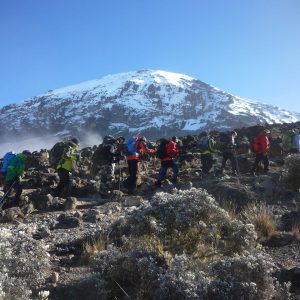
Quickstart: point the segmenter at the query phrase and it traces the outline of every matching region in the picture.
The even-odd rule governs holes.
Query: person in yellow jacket
[[[57,186],[54,190],[53,195],[57,197],[62,197],[63,195],[68,196],[70,184],[70,174],[74,168],[76,163],[76,161],[78,158],[77,150],[78,150],[79,143],[77,139],[73,138],[67,142],[63,152],[63,154],[56,168],[59,178],[59,182]]]
[[[212,153],[216,152],[215,147],[215,143],[212,137],[209,136],[208,132],[204,131],[205,132],[200,133],[197,147],[201,154],[201,157],[202,171],[204,175],[210,174],[209,173],[213,165],[213,158]]]

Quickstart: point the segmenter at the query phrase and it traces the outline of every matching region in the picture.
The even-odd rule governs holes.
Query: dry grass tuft
[[[82,260],[83,264],[89,264],[93,257],[100,252],[106,249],[107,243],[107,238],[103,236],[102,236],[96,240],[93,239],[84,243],[83,246]]]
[[[248,221],[253,224],[257,233],[258,239],[264,237],[269,237],[273,236],[276,232],[276,222],[275,217],[273,214],[264,203],[255,203],[248,205],[248,207],[244,210],[243,214],[244,216],[247,220]]]
[[[292,228],[291,232],[294,238],[298,240],[300,239],[300,224],[295,224]]]

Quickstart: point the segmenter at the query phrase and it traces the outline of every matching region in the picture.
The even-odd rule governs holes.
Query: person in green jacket
[[[23,190],[20,180],[24,173],[26,161],[31,154],[28,150],[25,150],[21,153],[17,154],[13,157],[10,159],[9,164],[7,168],[7,172],[5,176],[5,181],[3,190],[7,200],[7,198],[12,190],[16,191],[15,192],[15,195],[12,201],[6,202],[8,201],[5,202],[2,208],[4,209],[15,206],[19,206],[20,198],[21,195]]]
[[[61,197],[64,195],[68,196],[70,183],[70,174],[74,168],[78,157],[77,150],[78,150],[79,142],[76,138],[73,138],[67,142],[63,152],[63,154],[56,168],[59,178],[59,182],[57,186],[54,190],[53,195],[57,197]]]
[[[199,139],[197,147],[201,154],[201,157],[202,171],[204,175],[210,174],[209,173],[213,165],[213,158],[212,153],[216,152],[214,139],[210,136],[209,136],[208,132],[205,131],[199,134]]]

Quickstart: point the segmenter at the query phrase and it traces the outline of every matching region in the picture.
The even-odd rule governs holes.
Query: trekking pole
[[[119,174],[118,183],[118,189],[120,193],[121,183],[121,173],[120,162],[118,161]]]
[[[11,185],[4,195],[2,197],[0,200],[0,208],[1,210],[5,202],[6,198],[6,197],[9,193],[13,187],[16,182],[16,179]]]

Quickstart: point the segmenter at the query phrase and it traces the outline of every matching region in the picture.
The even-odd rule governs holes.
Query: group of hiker
[[[110,135],[103,138],[103,141],[94,152],[91,159],[92,163],[91,175],[103,182],[105,177],[110,182],[115,182],[115,173],[116,165],[119,165],[119,190],[121,185],[121,172],[120,161],[127,161],[127,167],[128,177],[122,181],[123,188],[130,194],[134,193],[137,186],[137,180],[139,167],[139,163],[148,158],[158,159],[162,162],[154,186],[160,188],[169,168],[172,169],[172,183],[176,184],[179,171],[179,168],[175,159],[179,157],[181,153],[180,146],[180,140],[175,136],[169,139],[162,138],[155,147],[148,142],[144,136],[137,135],[126,140],[123,136],[116,138]],[[236,142],[237,136],[237,131],[231,131],[227,132],[222,132],[216,137],[206,132],[201,132],[196,143],[191,150],[194,150],[200,153],[203,177],[210,174],[214,163],[213,154],[219,152],[222,156],[222,161],[219,174],[223,174],[228,159],[231,164],[232,175],[237,177],[239,172],[238,168],[236,148],[238,147]],[[59,177],[59,183],[52,191],[53,196],[63,197],[69,194],[70,184],[70,176],[80,156],[78,151],[79,143],[78,138],[70,138],[67,141],[56,143],[49,152],[49,158],[50,166],[54,167]],[[24,172],[26,160],[31,153],[26,150],[19,154],[8,152],[3,158],[0,173],[4,181],[3,196],[0,200],[0,208],[4,209],[13,205],[18,205],[22,191],[20,180]],[[255,160],[250,171],[253,176],[258,170],[260,162],[263,161],[263,173],[269,172],[269,162],[268,153],[270,145],[269,140],[270,131],[267,129],[262,129],[253,139],[251,143],[251,149],[255,154]],[[300,147],[300,138],[299,131],[292,130],[282,137],[282,148],[285,153],[299,153]],[[12,190],[16,191],[13,201],[5,201]]]

